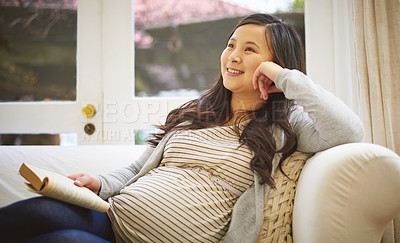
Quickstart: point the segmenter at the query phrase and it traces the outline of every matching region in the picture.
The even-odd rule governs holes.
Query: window
[[[0,2],[0,12],[2,17],[0,23],[0,102],[71,101],[76,101],[76,87],[77,83],[76,76],[77,18],[77,1],[63,0],[41,1],[18,1],[8,0]],[[14,134],[0,134],[0,144],[15,145],[50,145],[64,143],[74,139],[74,135],[53,133],[47,134]]]
[[[68,0],[36,1],[15,1],[9,0],[0,2],[0,10],[2,18],[0,22],[0,39],[0,101],[36,101],[65,100],[72,101],[76,100],[76,47],[77,25],[77,2]]]
[[[196,96],[211,84],[217,74],[219,56],[225,43],[227,32],[219,31],[214,33],[224,37],[202,39],[196,33],[208,33],[210,27],[219,24],[228,26],[229,21],[232,27],[242,12],[227,16],[215,16],[203,20],[200,15],[193,19],[186,19],[180,22],[146,24],[137,22],[136,29],[143,33],[135,32],[133,11],[138,9],[138,0],[102,1],[93,0],[78,1],[76,45],[76,79],[67,85],[76,88],[74,96],[74,91],[62,93],[69,94],[67,98],[51,97],[52,102],[43,101],[47,97],[33,98],[34,102],[19,101],[14,97],[14,101],[2,94],[0,99],[7,102],[0,102],[0,134],[58,134],[73,133],[78,144],[134,144],[134,130],[151,128],[152,124],[162,122],[169,110]],[[352,91],[348,88],[351,65],[347,65],[349,53],[345,26],[349,26],[348,9],[350,1],[338,2],[331,0],[308,0],[305,9],[305,26],[303,19],[303,10],[292,10],[283,8],[275,14],[296,25],[301,34],[307,25],[306,41],[307,71],[314,81],[327,81],[322,85],[337,94],[343,94],[342,90]],[[82,110],[88,103],[96,106],[96,115],[92,118],[87,118],[82,115]],[[1,75],[15,73],[17,69],[11,66],[3,66],[0,75],[0,90],[4,87],[5,80]],[[87,135],[83,128],[90,123],[96,127],[94,135]],[[288,2],[290,6],[299,1],[289,1],[271,0],[266,2],[269,7],[276,2]],[[153,5],[167,16],[168,10],[160,5]],[[0,51],[0,66],[5,62],[5,53]],[[2,5],[12,2],[30,2],[24,1],[2,0]],[[180,53],[189,53],[200,50],[194,54],[181,56]],[[208,56],[213,56],[214,64],[209,63]],[[39,82],[34,79],[29,78],[32,83]],[[211,7],[211,11],[216,7],[208,2]],[[0,45],[5,42],[1,36]],[[213,48],[204,48],[211,44]],[[164,73],[168,79],[162,79]],[[222,29],[229,31],[229,26]],[[154,3],[159,1],[142,1]],[[77,3],[73,0],[65,2]],[[196,45],[189,47],[191,42]],[[173,0],[163,0],[167,3]],[[236,1],[242,3],[251,1]],[[147,10],[142,10],[144,16]]]
[[[214,81],[219,70],[219,57],[224,48],[229,31],[233,28],[240,18],[260,10],[266,12],[272,13],[286,20],[295,26],[304,39],[304,15],[302,9],[301,1],[255,1],[244,6],[244,1],[235,1],[207,0],[207,5],[203,2],[195,0],[180,1],[176,0],[156,0],[152,1],[134,0],[135,20],[135,96],[140,97],[156,96],[161,97],[170,97],[185,96],[196,97],[203,91],[209,88]]]
[[[51,0],[45,1],[33,0],[27,1],[5,0],[0,2],[1,10],[0,59],[0,65],[2,69],[0,75],[0,110],[0,133],[4,142],[5,137],[20,137],[13,140],[15,145],[23,141],[34,141],[41,134],[45,134],[42,141],[35,144],[48,144],[49,142],[41,143],[45,141],[60,141],[60,144],[66,144],[62,140],[65,134],[72,134],[72,140],[79,144],[91,144],[99,142],[84,140],[84,128],[87,123],[91,123],[101,130],[102,124],[102,110],[98,109],[97,115],[90,119],[84,117],[81,110],[87,104],[93,103],[97,108],[101,107],[102,101],[101,54],[101,5],[99,1],[93,0],[80,1],[72,0]],[[66,141],[70,144],[71,136]]]
[[[304,1],[260,1],[243,6],[247,1],[235,1],[207,0],[207,4],[196,0],[181,1],[177,0],[155,0],[151,1],[139,0],[134,0],[135,26],[135,97],[158,97],[163,102],[168,101],[173,97],[183,97],[196,98],[205,90],[209,88],[216,79],[219,69],[219,61],[221,53],[225,47],[225,43],[230,31],[242,17],[264,9],[264,12],[272,13],[294,25],[303,38],[304,44]],[[136,142],[142,144],[148,138],[149,130],[135,130]],[[161,104],[154,103],[156,107],[161,108]],[[257,9],[252,8],[257,4]]]

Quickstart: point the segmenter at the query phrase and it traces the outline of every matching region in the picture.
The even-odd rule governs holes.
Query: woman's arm
[[[143,166],[154,150],[155,149],[149,146],[137,160],[129,166],[119,169],[107,174],[94,176],[86,173],[81,173],[70,175],[67,177],[73,180],[75,185],[81,187],[85,187],[89,189],[98,195],[103,199],[106,199],[118,193],[129,180],[139,173],[139,172]]]
[[[298,106],[291,114],[290,121],[298,137],[298,150],[305,152],[317,152],[341,144],[353,142],[359,142],[363,139],[364,133],[362,124],[358,116],[339,99],[332,94],[316,84],[304,74],[296,70],[291,70],[285,69],[278,73],[275,82],[277,87],[282,90],[287,98],[295,100]]]
[[[255,88],[261,87],[263,95],[273,88],[265,87],[261,81],[263,75],[265,80],[268,78],[275,83],[277,89],[282,90],[287,98],[295,100],[297,105],[291,115],[290,122],[296,132],[298,139],[298,150],[305,152],[317,152],[340,144],[361,141],[364,135],[363,127],[359,117],[340,100],[331,93],[325,90],[314,82],[301,72],[296,70],[283,69],[274,63],[266,62],[263,66],[259,65],[261,70],[256,74],[252,84],[256,83]]]

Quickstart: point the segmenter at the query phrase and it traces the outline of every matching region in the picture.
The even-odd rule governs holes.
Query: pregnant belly
[[[227,190],[207,177],[191,170],[167,166],[157,168],[134,183],[123,189],[120,194],[112,198],[112,212],[118,227],[122,229],[126,237],[141,241],[187,241],[218,242],[226,232],[231,216],[232,209],[237,197]]]

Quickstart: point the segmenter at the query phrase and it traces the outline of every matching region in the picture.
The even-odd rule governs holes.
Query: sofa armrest
[[[353,143],[338,146],[318,153],[308,160],[302,171],[298,182],[293,213],[293,239],[295,243],[340,242],[380,242],[385,227],[394,217],[400,213],[400,157],[390,150],[378,145],[363,143]]]

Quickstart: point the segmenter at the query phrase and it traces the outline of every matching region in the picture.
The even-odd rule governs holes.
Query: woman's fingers
[[[75,183],[78,179],[79,178],[80,178],[84,176],[84,174],[82,173],[78,173],[80,174],[75,174],[67,176],[68,178],[73,180]]]
[[[265,71],[262,66],[262,62],[256,69],[253,75],[252,83],[253,85],[254,90],[257,90],[255,89],[260,88],[260,80],[263,80],[265,77],[266,76],[264,72]]]
[[[257,81],[258,87],[259,90],[262,96],[262,97],[266,94],[266,90],[267,86],[266,83],[266,79],[265,75],[260,75]]]
[[[79,173],[81,174],[75,174],[68,176],[67,177],[73,180],[75,185],[81,187],[85,187],[91,190],[97,194],[98,194],[101,186],[100,180],[96,177],[83,173]]]
[[[260,98],[266,100],[268,99],[268,94],[270,93],[283,92],[274,85],[274,81],[277,75],[283,68],[273,62],[267,61],[260,64],[255,71],[254,75],[253,76],[252,84],[254,89],[259,89],[260,93]]]
[[[268,93],[269,88],[273,83],[269,78],[264,75],[259,75],[255,81],[256,87],[259,89],[260,93],[260,98],[265,100],[269,97],[268,96],[269,91]]]
[[[269,92],[268,91],[270,86],[273,85],[272,79],[271,81],[270,79],[266,77],[265,82],[265,86],[263,90],[263,99],[266,100],[268,99],[268,96]]]
[[[75,174],[67,176],[69,178],[73,180],[75,185],[79,186],[81,187],[85,185],[85,174],[81,173],[79,174]]]

